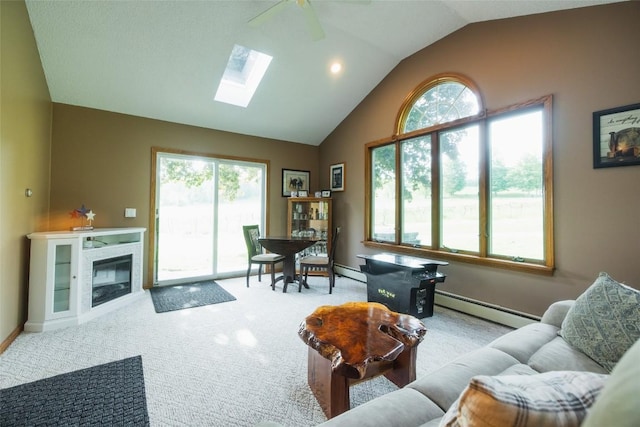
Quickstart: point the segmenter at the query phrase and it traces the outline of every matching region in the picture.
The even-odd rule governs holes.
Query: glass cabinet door
[[[325,198],[299,198],[289,200],[289,232],[291,236],[311,237],[319,240],[316,244],[306,249],[300,256],[312,255],[327,256],[330,249],[329,245],[331,234],[331,199]]]
[[[53,301],[53,312],[56,313],[70,310],[71,276],[72,244],[60,244],[55,246],[54,278]]]

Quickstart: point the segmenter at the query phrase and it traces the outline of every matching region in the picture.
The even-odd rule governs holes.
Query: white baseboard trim
[[[436,290],[435,299],[435,304],[497,323],[515,328],[539,321],[539,317],[513,310],[508,309],[491,304],[442,291]],[[351,267],[335,264],[335,270],[337,274],[359,281],[366,283],[367,279],[365,274]]]
[[[335,264],[334,269],[337,274],[356,280],[361,282],[366,283],[367,279],[365,274],[351,267],[338,264]]]
[[[521,313],[479,301],[453,294],[436,290],[435,300],[435,304],[497,323],[515,328],[518,328],[533,323],[538,322],[539,318],[525,313]]]

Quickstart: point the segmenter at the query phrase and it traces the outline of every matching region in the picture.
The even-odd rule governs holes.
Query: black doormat
[[[236,300],[236,298],[221,287],[215,281],[202,282],[172,286],[156,287],[151,288],[151,295],[156,312],[159,313],[184,309],[214,304]]]
[[[28,383],[0,390],[0,426],[149,426],[141,355],[137,356]]]

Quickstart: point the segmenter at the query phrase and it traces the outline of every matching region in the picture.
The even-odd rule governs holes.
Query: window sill
[[[549,276],[553,276],[554,267],[544,265],[522,262],[517,262],[494,258],[486,258],[468,254],[454,253],[429,249],[404,246],[387,243],[368,241],[363,242],[365,247],[378,249],[390,252],[404,254],[412,256],[459,262],[492,267],[515,271]]]

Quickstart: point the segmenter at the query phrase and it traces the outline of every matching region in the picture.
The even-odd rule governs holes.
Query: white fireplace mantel
[[[25,331],[40,332],[80,324],[123,306],[145,294],[142,286],[143,272],[142,256],[145,228],[104,228],[79,231],[57,231],[32,233],[27,236],[31,241],[30,275],[29,282],[29,309],[28,320],[25,325]],[[93,262],[131,255],[131,292],[105,303],[92,307]]]

